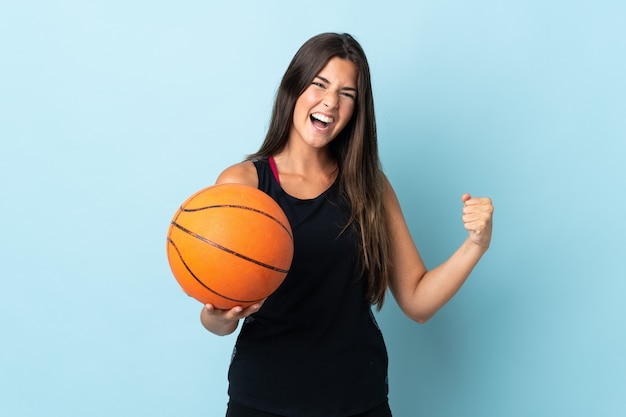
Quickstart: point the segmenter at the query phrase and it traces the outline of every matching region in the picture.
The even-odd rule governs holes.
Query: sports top
[[[251,408],[290,417],[341,417],[361,413],[387,401],[387,353],[383,338],[365,296],[365,282],[360,278],[355,230],[352,226],[341,234],[350,213],[347,204],[339,197],[337,181],[317,198],[303,200],[290,196],[280,187],[267,158],[254,160],[259,180],[259,188],[277,201],[290,221],[294,238],[294,256],[290,270],[281,286],[265,302],[259,311],[244,321],[236,342],[229,371],[229,395],[236,402]]]

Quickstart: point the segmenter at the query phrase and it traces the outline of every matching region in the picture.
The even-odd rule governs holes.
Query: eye
[[[353,100],[355,99],[355,95],[353,93],[344,91],[345,92],[340,92],[340,94],[341,96],[349,98]]]
[[[320,88],[324,89],[325,87],[326,86],[322,83],[317,81],[313,81],[312,84],[313,85],[319,88]]]

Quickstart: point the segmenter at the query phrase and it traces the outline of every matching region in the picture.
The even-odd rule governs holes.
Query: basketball
[[[293,235],[288,219],[278,204],[267,194],[255,188],[239,184],[221,184],[202,189],[187,199],[177,211],[170,224],[167,236],[167,256],[172,273],[185,293],[204,304],[210,303],[219,309],[229,309],[235,306],[247,307],[268,297],[280,286],[289,270],[293,255]]]

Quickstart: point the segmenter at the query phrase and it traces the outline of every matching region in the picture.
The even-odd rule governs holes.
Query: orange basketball
[[[199,191],[187,199],[177,211],[170,224],[167,237],[167,253],[169,265],[178,283],[187,294],[204,304],[209,303],[220,309],[229,309],[238,305],[246,307],[269,296],[280,286],[290,267],[293,255],[293,235],[288,219],[278,204],[267,194],[253,187],[237,184],[223,184],[209,187]]]

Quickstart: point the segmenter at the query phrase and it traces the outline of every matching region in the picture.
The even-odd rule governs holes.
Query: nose
[[[333,91],[328,91],[323,100],[323,104],[327,107],[331,109],[334,109],[338,107],[339,103],[339,98],[337,94]]]

